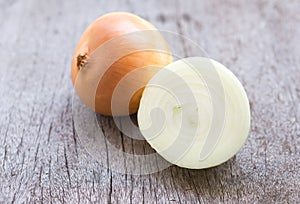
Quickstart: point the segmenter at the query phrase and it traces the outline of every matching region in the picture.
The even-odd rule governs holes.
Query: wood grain
[[[300,199],[300,32],[300,1],[259,0],[249,1],[222,0],[202,1],[116,1],[70,1],[9,0],[0,2],[0,97],[0,203],[29,203],[33,202],[42,203],[223,203],[297,203]],[[251,131],[246,144],[236,156],[224,164],[214,168],[203,170],[189,170],[173,166],[163,171],[143,176],[123,175],[104,168],[86,152],[75,133],[72,120],[72,96],[73,92],[70,76],[70,66],[72,53],[81,34],[89,23],[97,17],[108,12],[121,10],[135,13],[149,20],[160,29],[182,34],[201,45],[211,58],[218,60],[231,69],[243,83],[250,99],[252,120]],[[142,152],[148,153],[154,151],[145,143],[138,142],[120,134],[115,128],[113,121],[109,118],[102,118],[98,120],[117,146],[131,153]],[[188,47],[183,40],[182,46],[186,56],[197,55],[196,51]]]

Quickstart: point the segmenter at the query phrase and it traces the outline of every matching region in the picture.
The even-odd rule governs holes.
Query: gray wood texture
[[[256,0],[250,1],[227,0],[195,1],[175,1],[169,0],[151,1],[80,1],[4,0],[0,0],[0,144],[0,203],[16,202],[59,203],[237,203],[300,203],[300,12],[300,0],[279,1]],[[73,90],[70,78],[70,65],[73,51],[81,34],[89,23],[99,16],[110,11],[129,11],[146,18],[160,29],[180,33],[201,45],[211,57],[223,63],[235,73],[244,85],[250,99],[252,120],[250,135],[244,147],[235,157],[218,167],[202,170],[190,170],[173,166],[161,172],[142,176],[125,175],[113,172],[104,168],[86,152],[74,131],[72,120],[72,98]],[[135,153],[139,151],[152,152],[151,148],[142,142],[137,142],[119,134],[110,118],[103,118],[100,122],[117,144],[128,152]]]

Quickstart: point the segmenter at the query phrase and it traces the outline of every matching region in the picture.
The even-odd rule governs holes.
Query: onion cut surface
[[[168,65],[155,74],[146,87],[143,93],[138,112],[138,122],[141,132],[150,145],[163,157],[168,161],[176,165],[187,168],[198,169],[213,167],[226,161],[236,154],[246,141],[250,127],[250,111],[249,102],[245,91],[242,85],[232,72],[221,64],[211,59],[199,57],[192,57],[179,60]]]

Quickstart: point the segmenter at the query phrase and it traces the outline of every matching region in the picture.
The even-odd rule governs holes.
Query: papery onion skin
[[[89,76],[94,75],[93,71],[88,71],[89,57],[98,47],[111,40],[131,33],[142,31],[152,30],[158,32],[156,28],[149,22],[135,15],[124,12],[113,12],[100,17],[90,24],[81,37],[77,46],[72,60],[71,75],[72,81],[76,91],[82,101],[91,108],[100,114],[112,116],[112,109],[114,107],[113,114],[119,116],[132,114],[137,112],[143,88],[139,89],[136,84],[130,80],[127,84],[125,80],[122,85],[129,93],[131,89],[137,91],[131,98],[129,104],[125,104],[122,98],[127,97],[125,91],[115,106],[113,107],[111,102],[113,92],[120,81],[125,75],[134,70],[143,67],[153,66],[157,69],[147,69],[138,76],[139,84],[144,84],[145,86],[158,69],[163,67],[172,62],[172,56],[170,53],[168,45],[162,36],[156,39],[149,39],[149,48],[152,49],[150,44],[154,42],[161,45],[161,46],[165,52],[149,50],[139,51],[126,55],[119,59],[108,68],[99,82],[93,102],[84,95],[87,94],[95,94],[87,90],[85,94],[76,90],[76,79],[81,69],[85,69],[86,75]],[[132,42],[132,47],[138,47],[138,41]],[[78,84],[83,91],[85,89],[84,84]],[[119,49],[116,46],[111,49]]]

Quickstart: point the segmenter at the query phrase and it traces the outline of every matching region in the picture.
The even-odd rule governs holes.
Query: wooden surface
[[[254,203],[296,203],[300,201],[300,16],[300,1],[269,1],[265,0],[243,1],[234,0],[226,1],[219,0],[205,1],[115,1],[82,1],[0,0],[0,140],[0,202],[87,203],[91,202],[104,203]],[[201,45],[211,57],[223,63],[233,71],[245,86],[251,105],[252,122],[250,135],[244,147],[236,156],[224,164],[214,168],[203,170],[189,170],[173,166],[161,172],[142,176],[134,176],[115,173],[102,167],[83,147],[74,131],[72,120],[72,96],[73,92],[70,76],[70,64],[74,48],[82,32],[93,19],[107,12],[121,10],[135,13],[149,20],[160,29],[180,33]],[[99,121],[112,140],[127,152],[135,153],[143,147],[144,151],[152,151],[147,144],[134,141],[115,130],[113,122],[109,117]],[[185,47],[186,51],[190,52],[189,47]]]

